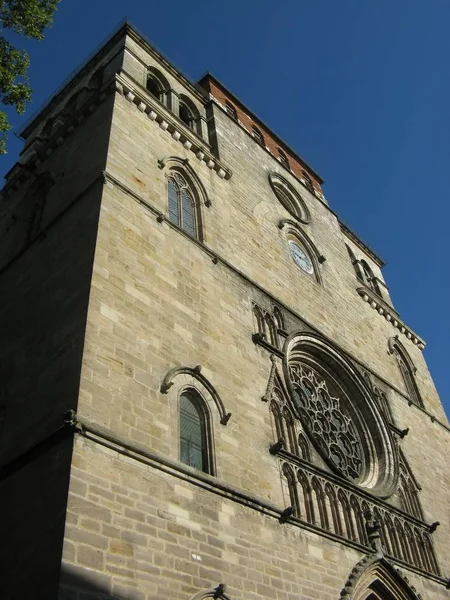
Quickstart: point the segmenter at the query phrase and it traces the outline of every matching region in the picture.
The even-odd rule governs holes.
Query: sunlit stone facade
[[[128,25],[121,28],[24,128],[25,149],[6,181],[1,200],[0,266],[3,295],[0,419],[2,598],[163,600],[167,598],[241,600],[440,599],[449,595],[449,425],[423,357],[424,340],[397,314],[382,275],[382,260],[339,220],[326,201],[320,176],[211,75],[193,85]]]

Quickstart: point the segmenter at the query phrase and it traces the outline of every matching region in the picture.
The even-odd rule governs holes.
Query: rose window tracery
[[[321,450],[340,473],[351,479],[360,478],[364,459],[364,455],[360,436],[351,418],[342,407],[340,398],[331,392],[324,377],[310,367],[300,363],[289,366],[290,376],[294,392],[293,399],[297,409],[301,414],[305,427]]]
[[[331,470],[340,476],[376,495],[387,497],[395,491],[398,477],[398,459],[391,433],[359,371],[342,353],[318,334],[305,332],[294,333],[286,340],[283,367],[288,396],[294,410],[311,442]]]

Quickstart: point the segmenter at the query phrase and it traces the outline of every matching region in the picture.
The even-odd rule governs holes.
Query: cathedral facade
[[[450,596],[450,472],[450,427],[423,357],[424,341],[397,313],[382,275],[383,261],[341,221],[324,197],[321,177],[211,74],[193,85],[128,24],[119,29],[22,131],[25,145],[19,161],[7,175],[1,199],[0,277],[3,295],[0,417],[1,597],[5,599],[201,600],[437,600]]]

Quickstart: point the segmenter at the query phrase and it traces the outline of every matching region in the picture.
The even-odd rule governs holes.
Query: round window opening
[[[311,259],[307,253],[296,241],[289,239],[288,242],[291,254],[296,265],[305,272],[309,274],[314,274],[314,268]]]
[[[297,220],[305,224],[310,222],[310,213],[305,203],[300,195],[292,185],[278,173],[271,173],[269,176],[269,181],[275,195],[284,208]]]
[[[387,497],[395,490],[398,468],[393,442],[389,429],[363,381],[353,366],[318,336],[311,334],[295,334],[288,344],[284,365],[291,401],[304,429],[316,449],[328,466],[337,474],[379,496]]]

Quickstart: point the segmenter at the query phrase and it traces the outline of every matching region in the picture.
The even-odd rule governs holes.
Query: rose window
[[[330,469],[338,475],[379,496],[387,497],[395,490],[398,474],[398,461],[390,430],[360,373],[348,359],[319,335],[307,332],[294,334],[288,341],[285,349],[284,372],[290,398],[295,411],[312,443]]]
[[[305,427],[320,448],[322,454],[326,455],[338,471],[348,478],[353,479],[360,477],[363,463],[363,451],[360,437],[350,417],[343,411],[339,397],[332,395],[324,378],[311,368],[301,364],[290,365],[290,375],[294,391],[293,399],[297,409],[301,412]]]

